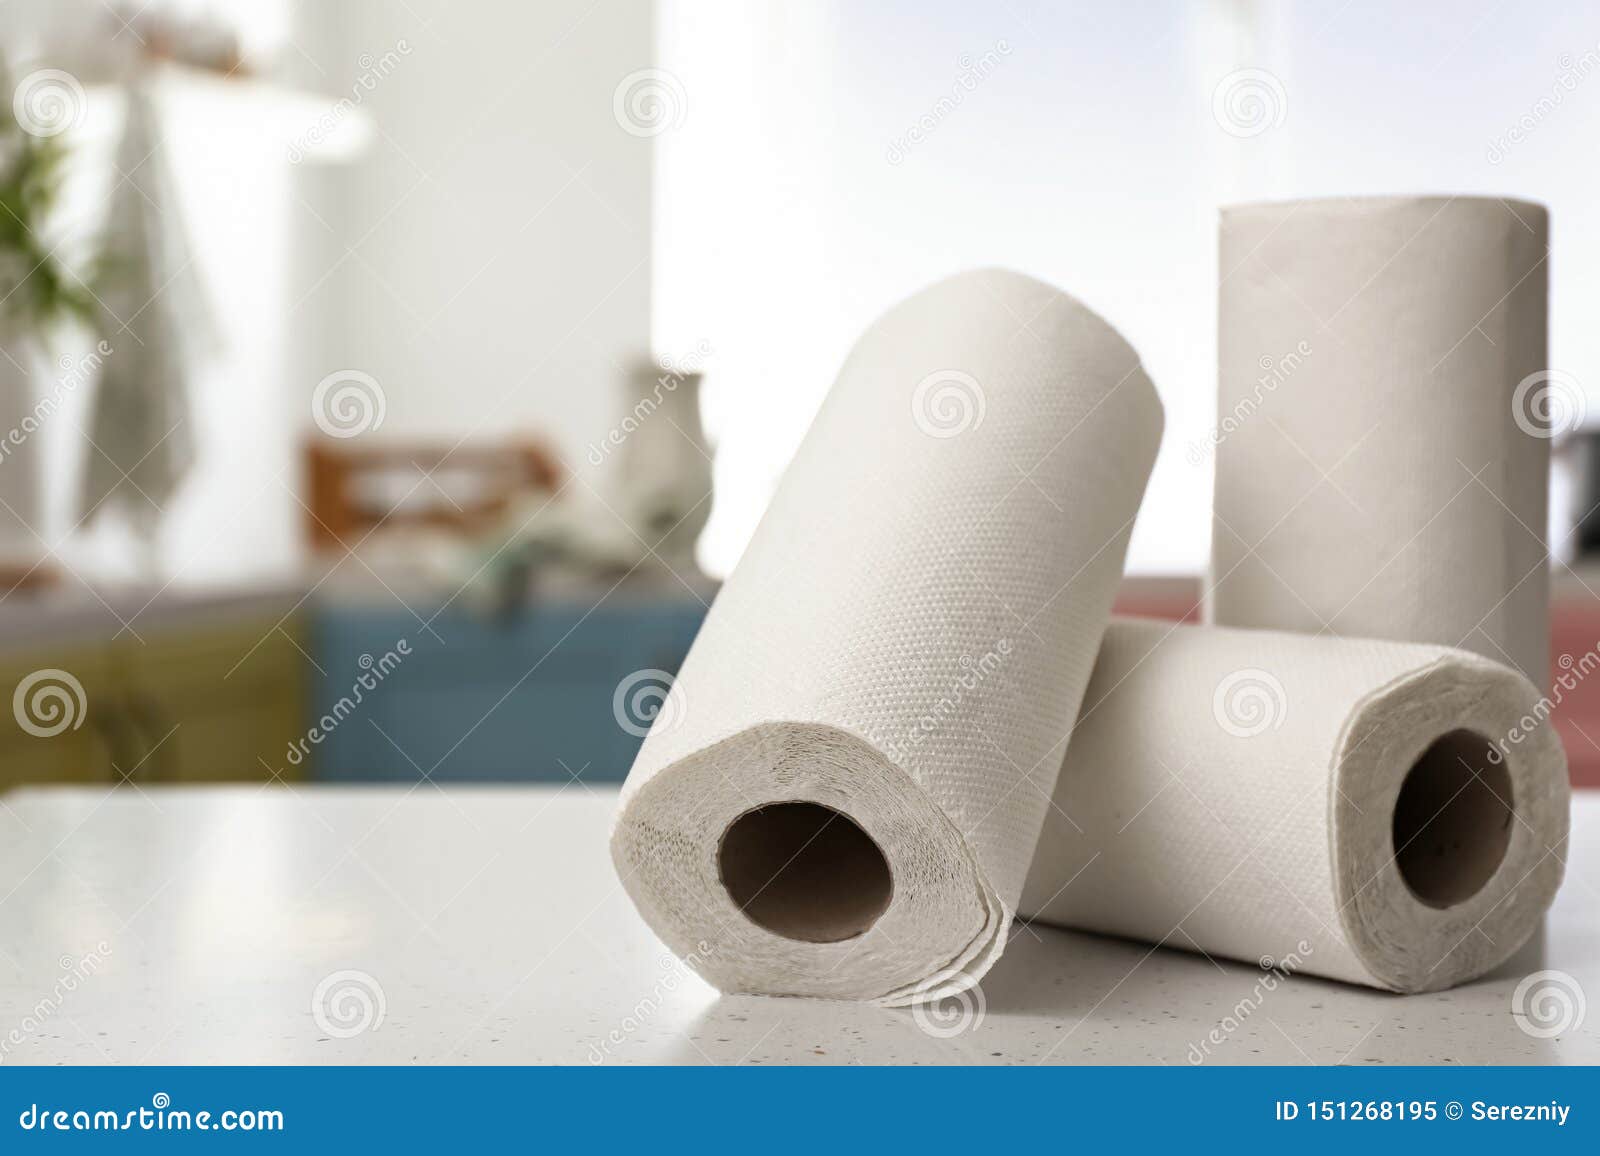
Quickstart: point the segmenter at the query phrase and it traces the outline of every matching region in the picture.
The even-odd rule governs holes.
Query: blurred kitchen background
[[[1591,4],[1309,2],[943,3],[423,0],[5,0],[0,13],[0,692],[0,788],[31,782],[620,780],[717,587],[736,559],[851,340],[886,305],[927,282],[969,265],[1007,265],[1064,285],[1110,318],[1139,348],[1167,406],[1167,439],[1134,539],[1124,610],[1193,616],[1207,559],[1215,360],[1215,207],[1239,199],[1398,191],[1500,192],[1545,201],[1553,212],[1551,363],[1562,375],[1552,526],[1556,656],[1588,652],[1600,637],[1600,528],[1587,413],[1600,417],[1600,168],[1600,12]],[[1557,712],[1577,782],[1600,784],[1600,686],[1579,689]]]

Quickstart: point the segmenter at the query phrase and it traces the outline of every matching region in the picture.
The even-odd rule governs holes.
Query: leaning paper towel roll
[[[1298,970],[1404,992],[1440,989],[1480,976],[1510,956],[1532,933],[1562,879],[1570,799],[1564,755],[1533,686],[1513,670],[1464,651],[1424,645],[1115,620],[1108,629],[1019,910],[1043,921],[1247,960],[1298,956]]]
[[[1211,620],[1219,625],[1321,632],[1455,645],[1517,667],[1541,688],[1548,684],[1546,513],[1549,437],[1581,412],[1582,394],[1570,377],[1548,370],[1546,351],[1548,219],[1544,207],[1526,202],[1474,197],[1404,197],[1285,202],[1225,208],[1220,221],[1219,424],[1211,440],[1216,459]]]
[[[723,990],[914,1002],[970,987],[1000,953],[1122,569],[1127,542],[1161,435],[1161,405],[1132,348],[1090,310],[1056,289],[1013,273],[985,270],[947,279],[899,304],[867,331],[848,357],[741,561],[720,592],[626,780],[611,843],[616,869],[639,910],[664,941]]]

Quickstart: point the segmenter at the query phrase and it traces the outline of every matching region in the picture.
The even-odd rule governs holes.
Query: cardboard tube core
[[[1511,779],[1502,762],[1492,758],[1493,749],[1487,739],[1468,730],[1454,730],[1440,737],[1416,760],[1403,783],[1395,805],[1392,834],[1396,864],[1406,885],[1421,903],[1443,910],[1477,893],[1495,873],[1507,851],[1513,820]]]
[[[888,907],[893,891],[892,874],[883,852],[864,830],[843,813],[819,804],[795,801],[769,804],[741,814],[725,829],[719,850],[719,874],[727,894],[746,916],[760,926],[779,935],[806,942],[828,943],[851,939],[867,931]]]

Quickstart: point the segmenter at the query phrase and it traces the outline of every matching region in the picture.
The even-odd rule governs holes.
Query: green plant
[[[44,328],[67,318],[89,319],[94,299],[83,283],[60,262],[46,242],[45,224],[59,197],[67,150],[56,137],[38,137],[24,131],[15,118],[9,99],[0,99],[0,318],[15,319],[32,328]],[[0,70],[0,98],[12,92],[8,76]]]

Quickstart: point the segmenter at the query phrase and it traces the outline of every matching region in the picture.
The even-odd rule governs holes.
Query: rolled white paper
[[[722,990],[911,1002],[955,993],[977,981],[1000,953],[1123,566],[1126,544],[1161,435],[1161,404],[1133,349],[1089,309],[1055,289],[1015,273],[984,270],[950,278],[895,306],[858,341],[789,468],[750,546],[719,594],[626,781],[612,839],[613,862],[639,911],[665,942]]]
[[[1534,686],[1510,668],[1464,651],[1433,646],[1118,619],[1108,629],[1018,911],[1037,920],[1251,961],[1291,959],[1293,969],[1406,993],[1440,989],[1480,976],[1509,957],[1533,932],[1562,880],[1570,802],[1565,757]]]
[[[1536,686],[1548,685],[1547,553],[1548,438],[1582,402],[1570,378],[1548,372],[1546,342],[1548,219],[1542,206],[1492,197],[1320,199],[1224,208],[1220,233],[1219,422],[1211,440],[1191,446],[1191,457],[1216,452],[1211,621],[1222,624],[1457,645],[1519,668]]]

